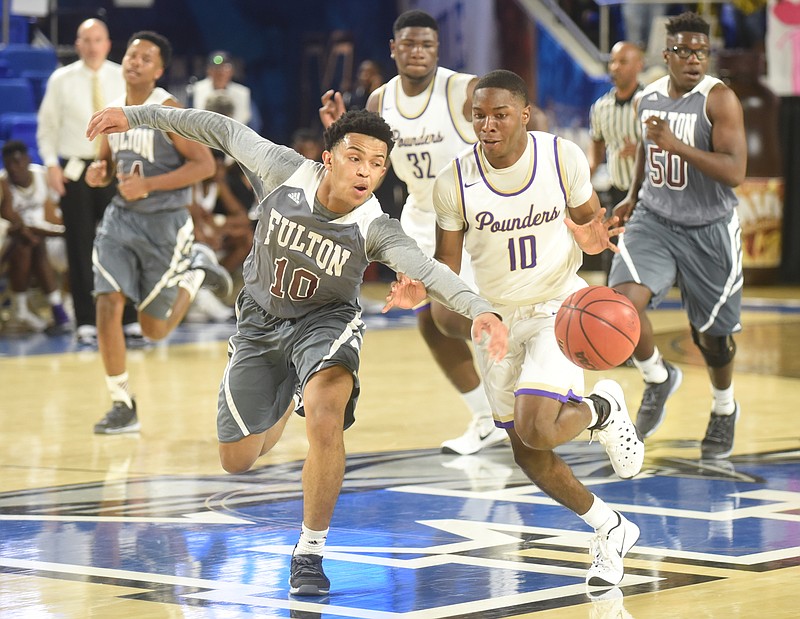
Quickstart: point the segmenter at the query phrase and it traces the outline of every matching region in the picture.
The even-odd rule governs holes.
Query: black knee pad
[[[700,335],[692,325],[691,330],[693,342],[697,346],[709,367],[716,368],[723,367],[732,361],[736,352],[736,345],[732,336],[705,336],[705,342],[710,345],[707,347],[701,343]]]

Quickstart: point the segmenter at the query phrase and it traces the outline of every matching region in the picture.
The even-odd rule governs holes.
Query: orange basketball
[[[567,358],[577,365],[588,370],[605,370],[618,366],[629,358],[638,342],[640,331],[640,323],[637,311],[631,302],[622,294],[605,286],[590,286],[577,291],[568,297],[563,303],[557,314],[555,324],[555,335],[560,348]]]

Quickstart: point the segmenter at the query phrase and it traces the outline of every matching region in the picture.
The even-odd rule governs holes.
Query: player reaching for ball
[[[617,250],[609,238],[619,234],[615,218],[606,221],[590,182],[588,161],[577,145],[548,133],[525,130],[531,113],[525,82],[515,73],[500,70],[481,77],[473,94],[472,123],[479,141],[440,172],[435,181],[434,204],[438,217],[436,257],[459,273],[463,245],[471,257],[476,282],[482,296],[491,302],[509,328],[508,353],[503,362],[492,364],[480,344],[475,349],[496,424],[508,431],[517,464],[542,491],[580,516],[597,533],[590,546],[592,562],[585,581],[591,586],[615,586],[623,577],[622,559],[639,537],[639,528],[586,489],[554,450],[588,428],[605,448],[615,472],[622,478],[634,477],[641,469],[645,450],[629,417],[621,387],[612,380],[600,380],[585,397],[583,371],[561,354],[554,335],[555,314],[567,296],[587,285],[577,274],[583,251],[594,255],[606,249]]]

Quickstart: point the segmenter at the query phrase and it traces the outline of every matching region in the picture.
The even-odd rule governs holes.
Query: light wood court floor
[[[733,457],[722,462],[700,462],[699,449],[711,402],[708,379],[690,339],[684,315],[678,308],[653,312],[661,352],[685,371],[683,385],[669,401],[666,422],[647,442],[646,470],[632,482],[615,479],[604,453],[584,435],[558,451],[588,485],[641,526],[642,538],[626,560],[626,580],[602,599],[590,599],[583,583],[590,534],[579,519],[541,494],[518,473],[505,444],[478,456],[440,455],[438,444],[461,433],[469,420],[458,396],[442,377],[408,316],[398,322],[369,314],[361,374],[362,390],[355,426],[347,432],[348,472],[326,551],[326,569],[332,581],[332,595],[320,600],[288,596],[288,561],[300,521],[299,470],[307,446],[302,419],[292,418],[281,442],[248,475],[226,476],[218,464],[215,424],[217,389],[227,359],[223,328],[215,339],[196,326],[181,342],[129,353],[129,370],[142,424],[140,435],[94,436],[91,428],[109,406],[98,353],[6,354],[0,361],[0,618],[284,617],[469,617],[648,618],[659,617],[797,617],[800,600],[800,441],[796,411],[800,400],[800,289],[748,289],[743,333],[739,335],[735,389],[741,412]],[[633,416],[643,389],[637,371],[625,367],[605,373],[587,373],[587,387],[606,375],[622,383]]]

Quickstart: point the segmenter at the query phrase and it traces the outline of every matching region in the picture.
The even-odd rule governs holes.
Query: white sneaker
[[[500,443],[508,439],[508,434],[504,429],[494,426],[493,421],[480,418],[473,418],[464,434],[457,438],[444,441],[441,445],[441,449],[442,453],[453,453],[461,455],[468,455],[476,453],[481,450]]]
[[[225,304],[220,300],[207,288],[201,288],[198,292],[190,309],[192,310],[191,315],[187,315],[191,321],[198,322],[210,322],[219,323],[229,321],[234,315],[234,310]]]
[[[23,327],[33,332],[40,333],[44,331],[48,325],[47,321],[30,311],[24,311],[24,312],[14,315],[13,320]]]
[[[589,548],[592,564],[587,573],[586,578],[586,586],[603,587],[614,587],[620,583],[624,575],[623,558],[638,540],[640,533],[639,527],[618,512],[614,512],[619,518],[619,523],[610,529],[606,535],[599,533],[591,540]]]
[[[592,432],[603,446],[608,455],[615,473],[622,479],[630,479],[640,472],[644,458],[644,444],[629,416],[622,389],[619,384],[614,381],[606,379],[598,382],[590,395],[598,396],[608,402],[610,406],[610,413],[603,426]]]

